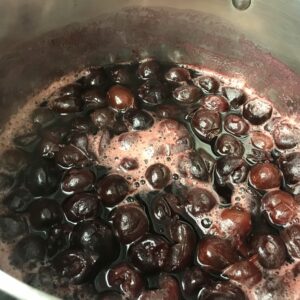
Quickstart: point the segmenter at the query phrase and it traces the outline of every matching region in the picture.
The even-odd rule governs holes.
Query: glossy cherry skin
[[[134,97],[131,91],[131,90],[126,87],[119,85],[115,85],[110,88],[107,94],[107,99],[110,106],[115,109],[120,111],[125,110],[133,106],[135,101]]]

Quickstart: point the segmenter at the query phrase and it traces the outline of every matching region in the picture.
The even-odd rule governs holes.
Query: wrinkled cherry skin
[[[243,144],[237,139],[231,135],[226,133],[218,136],[217,140],[216,140],[214,148],[215,152],[219,155],[234,155],[238,157],[242,157],[243,155],[245,150]]]
[[[183,68],[177,67],[172,67],[165,75],[165,79],[170,82],[175,83],[182,83],[187,81],[190,80],[190,75],[189,71]]]
[[[298,224],[294,224],[284,229],[281,233],[281,237],[285,244],[289,255],[293,258],[298,259],[300,258],[300,225]]]
[[[182,284],[182,288],[183,292],[186,296],[190,296],[197,295],[198,293],[204,285],[206,285],[208,281],[207,279],[207,275],[203,272],[201,268],[197,266],[192,266],[194,267],[186,268],[185,271],[184,271],[181,284]]]
[[[275,190],[265,194],[261,200],[261,211],[265,212],[269,221],[274,224],[279,226],[284,225],[292,221],[295,215],[297,210],[296,205],[297,205],[295,201],[293,196],[288,193],[284,192],[280,190]]]
[[[251,185],[253,185],[256,189],[269,190],[267,189],[279,188],[281,183],[281,174],[277,166],[271,163],[262,163],[254,166],[250,168],[249,178]]]
[[[195,247],[196,245],[196,236],[194,231],[191,226],[186,223],[178,221],[173,224],[171,224],[170,229],[170,238],[175,244],[171,246],[170,252],[168,256],[169,256],[167,263],[166,268],[169,272],[172,272],[184,269],[192,261]]]
[[[194,85],[200,88],[205,92],[213,93],[217,92],[217,91],[219,87],[219,83],[215,78],[208,76],[197,76],[199,77],[195,77],[192,81],[193,81]]]
[[[173,92],[173,97],[177,103],[184,105],[190,105],[195,103],[199,100],[202,95],[202,94],[201,90],[194,86],[190,85],[184,85],[177,87]]]
[[[177,300],[181,299],[180,294],[180,289],[177,280],[173,277],[172,276],[164,274],[160,276],[159,281],[159,288],[155,290],[147,290],[143,292],[139,298],[139,300]]]
[[[243,90],[231,87],[223,87],[222,90],[223,95],[227,98],[232,108],[236,109],[245,103],[246,99],[246,96]]]
[[[92,187],[94,180],[95,177],[93,173],[88,169],[71,169],[66,172],[64,176],[61,184],[62,190],[68,193],[74,192],[78,192],[90,189]]]
[[[70,242],[70,237],[72,232],[72,228],[73,227],[68,224],[59,224],[61,225],[56,225],[51,228],[48,230],[47,245],[47,256],[49,257],[53,257],[60,252],[68,247]]]
[[[115,266],[108,271],[107,276],[107,281],[110,286],[114,288],[117,288],[122,291],[123,294],[130,299],[136,299],[144,288],[144,284],[142,274],[130,265],[126,263],[122,263],[116,266]]]
[[[272,133],[276,146],[280,149],[291,149],[295,147],[298,144],[299,140],[299,128],[291,124],[286,121],[281,121],[283,122],[277,122],[274,129]]]
[[[215,111],[220,112],[224,112],[228,111],[229,107],[229,105],[227,101],[223,96],[219,95],[208,95],[201,101],[201,105],[206,109]]]
[[[163,270],[168,262],[170,250],[170,246],[168,244],[164,239],[159,236],[155,235],[150,235],[141,239],[130,246],[128,254],[130,259],[135,266],[143,272],[150,273],[159,271]]]
[[[111,218],[113,223],[113,227],[117,236],[121,243],[127,244],[132,242],[143,236],[149,229],[149,224],[148,219],[143,209],[136,205],[127,204],[122,206],[117,207],[112,213],[112,217]]]
[[[256,125],[260,125],[267,121],[271,116],[272,114],[273,109],[271,104],[267,102],[258,99],[254,99],[247,102],[244,106],[243,112],[243,116],[252,124]]]
[[[265,268],[270,269],[276,269],[280,267],[285,261],[286,257],[286,250],[285,245],[281,238],[278,236],[267,234],[269,235],[261,235],[257,237],[254,247],[256,252],[258,256],[259,263]]]
[[[148,80],[140,86],[138,90],[138,96],[142,101],[144,104],[153,106],[155,105],[162,104],[165,99],[167,95],[166,87],[159,81],[155,80]]]
[[[248,299],[242,290],[238,287],[228,282],[220,282],[222,283],[218,283],[213,287],[209,287],[204,289],[200,294],[198,300],[246,300]]]
[[[102,179],[97,183],[97,191],[99,195],[101,200],[105,206],[113,206],[117,204],[123,200],[126,196],[129,190],[129,187],[127,181],[121,176],[111,174],[113,175],[109,175]]]
[[[265,133],[259,131],[255,131],[251,133],[251,139],[252,145],[261,150],[267,151],[271,151],[274,146],[273,140],[271,136],[270,136]]]
[[[236,282],[246,286],[249,288],[251,288],[262,280],[262,274],[258,267],[253,263],[249,261],[241,261],[235,263],[224,270],[223,275]]]
[[[122,111],[134,106],[134,101],[135,103],[134,97],[131,91],[127,88],[123,86],[119,85],[115,85],[110,88],[107,94],[107,99],[110,106],[115,109],[118,110]]]
[[[289,184],[295,184],[299,182],[300,180],[300,152],[296,152],[288,154],[280,159],[280,166],[284,176],[285,182]]]
[[[80,167],[84,166],[88,164],[88,159],[85,153],[78,148],[72,145],[67,145],[63,147],[56,153],[56,154],[55,158],[58,165],[65,169],[73,167]]]
[[[162,164],[158,163],[152,165],[147,168],[145,175],[145,177],[151,186],[156,189],[160,189],[166,186],[168,183],[170,179],[170,172],[169,168]]]
[[[249,130],[249,126],[247,122],[240,116],[235,114],[230,114],[226,116],[224,122],[224,129],[228,132],[238,137],[241,137],[247,135]]]
[[[238,257],[236,252],[229,241],[229,240],[222,239],[217,237],[206,237],[199,242],[198,248],[197,257],[199,264],[206,268],[210,270],[219,272],[228,266],[232,264],[238,260]]]
[[[160,74],[160,66],[158,62],[154,60],[151,59],[143,62],[139,64],[137,72],[138,77],[141,79],[146,80],[152,78],[158,78]]]

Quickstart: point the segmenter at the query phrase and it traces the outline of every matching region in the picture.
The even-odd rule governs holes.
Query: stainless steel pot
[[[254,88],[260,93],[268,96],[282,112],[288,114],[300,111],[300,80],[297,74],[300,74],[300,0],[278,0],[267,1],[261,0],[253,0],[249,8],[245,10],[238,10],[232,4],[231,0],[153,0],[149,1],[127,0],[49,0],[45,1],[35,0],[1,0],[0,5],[0,117],[1,130],[13,113],[25,103],[30,96],[64,74],[83,67],[111,62],[127,61],[148,56],[154,56],[162,60],[172,60],[178,62],[202,64],[230,76],[236,76],[244,78],[249,86]],[[26,293],[16,293],[17,289],[22,290],[17,283],[13,283],[14,288],[7,288],[10,281],[4,274],[0,273],[3,278],[0,282],[0,288],[23,299],[29,299]],[[36,293],[36,299],[48,298]]]

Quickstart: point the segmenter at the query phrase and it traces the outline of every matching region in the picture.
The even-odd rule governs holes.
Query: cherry
[[[102,129],[100,128],[113,127],[116,121],[114,111],[108,108],[101,108],[92,112],[90,116],[92,122],[97,128]]]
[[[3,215],[1,216],[0,217],[0,236],[1,240],[5,241],[9,241],[22,235],[27,231],[27,226],[26,222],[23,218],[16,216],[7,216]]]
[[[122,263],[115,266],[108,271],[107,276],[107,281],[109,285],[113,288],[117,288],[122,291],[125,297],[131,299],[136,299],[144,288],[144,284],[142,274],[130,265],[126,263]]]
[[[83,82],[85,86],[89,87],[96,86],[98,87],[105,86],[107,78],[105,71],[103,68],[91,68],[89,71],[89,72],[86,77],[83,78]]]
[[[88,163],[88,159],[85,153],[80,149],[72,145],[67,145],[63,147],[56,153],[55,157],[57,164],[63,168],[80,167],[86,166]]]
[[[133,106],[135,101],[134,97],[130,89],[120,85],[115,85],[111,87],[107,93],[107,99],[110,106],[115,109],[120,111],[125,110]]]
[[[147,169],[145,175],[145,177],[151,186],[156,189],[161,189],[167,185],[170,179],[170,170],[164,165],[159,163],[151,165]]]
[[[1,162],[1,167],[5,169],[6,171],[11,172],[18,172],[20,171],[26,166],[27,162],[27,156],[25,152],[21,150],[17,149],[10,149],[3,152]]]
[[[27,152],[29,152],[33,150],[38,143],[40,139],[38,135],[34,132],[29,132],[24,134],[16,136],[13,141],[17,148],[18,148]]]
[[[64,86],[59,89],[57,95],[62,96],[67,96],[72,95],[79,96],[82,88],[80,84],[78,83],[72,83]]]
[[[164,119],[177,119],[184,115],[186,113],[177,105],[166,104],[164,105],[160,105],[156,106],[156,108],[155,112],[157,117]]]
[[[121,159],[120,165],[123,169],[128,170],[133,170],[137,169],[139,165],[138,164],[137,160],[129,157],[128,157]]]
[[[143,272],[150,273],[159,271],[164,269],[167,263],[169,256],[170,251],[170,247],[164,239],[157,235],[150,235],[141,239],[130,246],[128,254],[130,259],[134,265],[138,268]]]
[[[200,294],[198,299],[201,300],[246,300],[247,298],[243,291],[238,287],[228,282],[220,282],[222,283],[218,283],[213,287],[209,287],[202,290]]]
[[[160,66],[158,62],[154,60],[148,60],[139,64],[137,72],[138,77],[141,79],[146,80],[152,78],[158,78],[159,76],[160,70]]]
[[[274,145],[272,137],[266,134],[259,131],[255,131],[251,133],[251,141],[253,146],[259,149],[266,151],[271,151]]]
[[[280,166],[284,176],[285,182],[289,184],[295,184],[299,182],[300,180],[300,152],[296,152],[288,154],[280,159]]]
[[[210,142],[217,136],[218,136],[221,131],[221,118],[220,113],[214,111],[202,109],[198,109],[192,118],[191,124],[193,129],[198,137],[205,142]]]
[[[233,156],[229,155],[231,156],[225,156],[218,159],[216,163],[215,174],[217,182],[221,185],[234,184],[242,183],[246,180],[248,172],[248,167],[245,161],[242,159],[238,157]]]
[[[168,255],[168,260],[166,263],[166,269],[170,272],[179,271],[177,270],[182,270],[190,264],[193,258],[194,251],[196,244],[196,235],[194,231],[191,226],[184,222],[178,220],[170,224],[170,237],[174,244],[171,246],[170,251]]]
[[[260,163],[256,165],[251,167],[249,175],[249,179],[252,186],[253,186],[257,189],[267,190],[270,189],[277,188],[280,186],[281,182],[281,175],[279,170],[277,166],[271,163],[266,162],[268,163]]]
[[[51,194],[57,190],[60,179],[60,174],[56,167],[52,163],[45,160],[37,160],[31,164],[28,168],[25,173],[25,185],[33,195],[38,196],[42,196]]]
[[[164,274],[160,276],[159,281],[159,288],[154,290],[147,290],[141,293],[139,300],[152,300],[156,299],[171,300],[177,300],[181,299],[180,296],[180,291],[179,286],[177,280],[173,277],[172,276]]]
[[[151,115],[145,111],[144,110],[132,109],[128,109],[124,115],[125,124],[126,122],[129,128],[133,130],[145,130],[153,126],[154,121]]]
[[[67,171],[64,176],[61,183],[62,190],[68,193],[77,192],[88,190],[92,187],[95,178],[94,174],[90,170],[86,168],[80,169],[75,169],[75,168]]]
[[[127,181],[121,176],[112,174],[107,176],[100,180],[97,184],[97,191],[103,204],[107,206],[113,206],[117,204],[123,200],[127,195],[129,188]]]
[[[78,193],[64,200],[63,204],[62,205],[64,212],[68,220],[72,222],[77,222],[88,219],[96,217],[99,213],[100,212],[99,207],[99,203],[98,205],[99,200],[97,196],[93,194],[87,193]]]
[[[72,95],[66,95],[55,99],[51,105],[51,109],[55,112],[62,114],[65,114],[78,112],[82,110],[82,103],[80,98]]]
[[[234,207],[230,208],[224,208],[221,214],[220,225],[223,234],[224,232],[227,238],[243,238],[250,232],[252,223],[251,222],[251,217],[250,213],[242,209]]]
[[[70,282],[75,284],[79,284],[85,282],[92,271],[93,264],[94,262],[92,258],[88,254],[83,252],[79,250],[65,250],[56,256],[52,263],[53,266],[58,275],[65,278]]]
[[[222,239],[217,237],[206,237],[201,240],[198,246],[197,258],[200,265],[211,270],[216,271],[221,271],[228,266],[232,264],[238,260],[238,257],[236,252],[229,241],[229,240]]]
[[[190,80],[190,74],[188,70],[180,67],[173,67],[166,72],[165,77],[166,80],[173,83],[182,83]]]
[[[281,121],[283,122],[279,122],[276,124],[272,134],[276,145],[279,149],[289,149],[294,148],[297,144],[299,140],[299,129],[294,126],[286,121]]]
[[[166,89],[164,85],[160,82],[156,80],[148,80],[140,86],[138,90],[138,96],[142,101],[144,103],[147,105],[157,105],[163,103],[167,95]]]
[[[180,104],[186,105],[190,105],[196,103],[200,98],[202,94],[201,90],[194,86],[190,85],[184,85],[177,87],[173,92],[173,98]]]
[[[104,93],[97,87],[91,87],[84,91],[81,96],[85,107],[86,108],[90,110],[91,109],[95,109],[102,108],[107,106],[107,100]]]
[[[126,66],[117,66],[111,70],[111,74],[112,80],[116,83],[123,85],[129,85],[132,79],[132,76],[128,67]]]
[[[32,226],[36,229],[41,230],[46,229],[50,227],[55,224],[57,224],[61,222],[63,217],[62,211],[60,206],[55,200],[42,198],[42,199],[35,200],[35,201],[30,204],[29,211],[29,219]]]
[[[25,211],[31,202],[33,198],[30,192],[26,189],[22,188],[17,188],[19,189],[14,189],[14,191],[8,195],[6,199],[5,198],[4,203],[11,211],[19,213]]]
[[[40,262],[44,259],[46,251],[46,247],[45,240],[41,237],[37,235],[31,234],[21,239],[15,246],[10,257],[11,261],[12,264],[18,267],[24,267],[25,264],[29,264],[31,262]]]
[[[298,224],[294,224],[284,229],[281,233],[282,240],[283,240],[285,244],[289,255],[293,258],[300,258],[300,225]]]
[[[204,163],[209,174],[210,175],[211,175],[215,165],[215,159],[207,152],[202,148],[198,149],[197,148],[197,152],[204,162]]]
[[[264,123],[271,117],[273,108],[271,104],[265,101],[259,99],[255,99],[249,101],[244,105],[243,114],[246,119],[252,124],[256,125],[260,125]]]
[[[258,267],[250,261],[241,261],[235,263],[224,270],[223,274],[231,280],[250,288],[257,284],[258,283],[262,280],[262,274]]]
[[[276,225],[285,225],[291,221],[294,217],[296,213],[296,203],[292,195],[289,194],[280,190],[276,190],[267,193],[261,200],[261,210],[266,212],[268,218],[270,222]]]
[[[119,254],[119,245],[110,227],[102,221],[97,219],[98,220],[88,220],[78,223],[74,228],[71,237],[71,242],[74,246],[82,248],[95,254],[99,256],[97,261],[103,263],[101,264],[106,264],[116,259]]]
[[[207,277],[204,273],[201,268],[197,266],[192,266],[194,267],[186,268],[183,274],[182,281],[182,287],[183,293],[187,296],[194,296],[198,294],[202,287],[203,288],[207,283]]]
[[[224,112],[228,111],[229,107],[229,105],[227,101],[223,96],[219,95],[208,95],[202,100],[201,105],[206,109],[216,111],[222,113],[220,112]]]
[[[192,79],[192,80],[195,86],[196,86],[202,89],[204,92],[209,93],[215,93],[217,92],[219,87],[219,83],[215,78],[208,76],[198,76]]]
[[[127,244],[132,242],[143,236],[149,229],[149,223],[146,215],[143,209],[134,204],[128,204],[126,205],[120,206],[114,209],[112,213],[112,217],[113,227],[120,242]]]
[[[47,108],[41,107],[36,109],[35,109],[32,114],[31,117],[32,122],[35,127],[40,128],[45,127],[49,125],[55,121],[55,114],[50,110]]]
[[[235,109],[236,109],[245,103],[246,99],[246,96],[243,90],[231,87],[223,87],[222,90],[223,95],[227,98],[230,103],[230,106]]]
[[[202,188],[195,187],[195,188],[190,189],[187,195],[187,200],[189,204],[187,207],[187,209],[193,216],[197,216],[203,213],[207,213],[212,210],[212,209],[216,204],[217,202],[215,198],[212,194],[211,192]]]
[[[150,205],[150,209],[151,215],[154,219],[160,223],[164,223],[168,225],[170,221],[173,214],[173,213],[168,204],[168,199],[166,199],[170,196],[174,196],[171,194],[159,193],[152,199],[151,200]]]
[[[226,116],[224,122],[224,129],[228,132],[238,137],[242,137],[248,134],[249,129],[249,125],[248,124],[241,116],[234,114],[230,114]]]
[[[71,130],[77,132],[75,133],[79,132],[86,133],[93,132],[95,128],[94,127],[92,123],[88,118],[84,117],[76,117],[78,118],[74,118],[71,122]]]
[[[44,131],[42,135],[42,139],[39,144],[38,149],[39,154],[43,157],[48,158],[53,158],[60,148],[59,146],[66,134],[62,132],[58,132],[55,130],[47,130],[49,131]]]
[[[57,254],[63,250],[65,250],[69,245],[72,228],[70,225],[66,224],[59,224],[61,225],[56,225],[51,228],[48,230],[47,247],[47,256],[49,257],[53,257]]]
[[[264,268],[271,269],[276,269],[280,267],[285,261],[286,257],[286,249],[284,243],[280,237],[278,236],[267,234],[269,235],[262,235],[258,236],[255,247],[255,249],[257,253],[259,262]]]
[[[243,155],[245,150],[243,144],[237,139],[231,135],[226,133],[218,136],[214,146],[215,152],[219,155],[234,155],[238,157],[242,157]]]

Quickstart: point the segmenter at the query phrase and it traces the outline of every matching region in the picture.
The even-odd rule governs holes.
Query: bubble
[[[235,8],[239,10],[244,10],[248,9],[251,4],[251,0],[232,0],[232,3]]]

